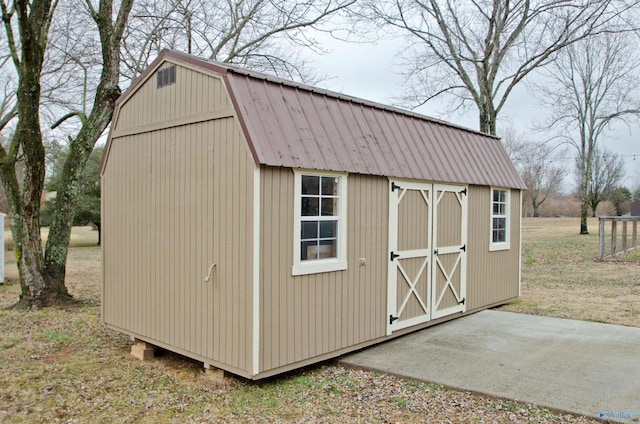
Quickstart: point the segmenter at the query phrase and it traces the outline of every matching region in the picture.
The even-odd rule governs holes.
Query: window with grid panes
[[[300,173],[296,173],[296,218],[294,247],[296,251],[294,257],[294,274],[302,274],[337,270],[346,268],[346,259],[345,244],[346,234],[342,234],[344,230],[345,210],[344,199],[346,175]]]
[[[509,233],[508,229],[509,219],[508,211],[509,195],[509,191],[505,189],[491,189],[492,196],[491,231],[491,250],[509,249]]]

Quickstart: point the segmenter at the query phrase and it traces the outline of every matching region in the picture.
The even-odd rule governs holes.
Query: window
[[[492,199],[491,203],[492,207],[491,220],[491,237],[490,250],[502,250],[510,248],[509,241],[509,191],[505,189],[491,189]]]
[[[293,275],[297,275],[342,270],[347,268],[346,253],[346,175],[329,173],[318,174],[295,171],[295,197],[294,212],[295,216],[294,233],[294,258]]]
[[[157,72],[157,88],[161,88],[168,85],[176,83],[176,65],[172,65],[172,66],[162,69]]]

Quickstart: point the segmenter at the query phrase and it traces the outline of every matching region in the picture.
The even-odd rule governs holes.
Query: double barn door
[[[467,214],[467,188],[463,186],[432,184],[395,180],[390,180],[389,231],[388,315],[387,334],[451,314],[465,311],[466,297]]]

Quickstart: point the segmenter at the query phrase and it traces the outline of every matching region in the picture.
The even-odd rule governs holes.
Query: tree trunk
[[[69,242],[78,196],[77,183],[79,177],[96,142],[110,121],[112,116],[116,100],[121,92],[116,83],[119,73],[114,69],[108,69],[104,67],[102,76],[102,80],[97,92],[93,111],[83,125],[76,138],[72,140],[68,156],[65,162],[59,191],[53,206],[53,216],[45,252],[45,260],[46,274],[51,283],[55,285],[64,285]]]
[[[53,207],[53,215],[45,251],[45,265],[46,277],[51,285],[64,285],[66,266],[70,237],[78,196],[77,184],[79,175],[84,167],[91,150],[87,153],[79,144],[77,139],[72,140],[68,156],[63,167],[61,183]]]
[[[581,211],[580,230],[580,234],[583,235],[589,234],[587,222],[587,218],[588,214],[589,206],[587,202],[583,201],[581,205]]]
[[[83,120],[83,124],[75,139],[71,140],[68,157],[65,162],[59,192],[54,204],[54,211],[45,253],[45,271],[49,284],[55,287],[64,285],[70,235],[78,196],[77,187],[78,179],[97,141],[111,120],[116,101],[121,93],[119,86],[120,46],[121,38],[134,0],[122,0],[116,22],[112,22],[113,4],[112,0],[101,0],[97,13],[93,16],[100,34],[102,58],[102,71],[90,115]]]
[[[24,97],[30,97],[27,101],[23,100],[18,104],[18,115],[19,119],[15,135],[20,141],[26,162],[26,169],[22,195],[15,198],[17,190],[12,192],[12,233],[16,247],[15,253],[19,272],[21,288],[20,305],[27,308],[44,306],[51,303],[68,299],[69,295],[63,281],[51,284],[44,271],[45,270],[40,229],[40,210],[45,174],[45,154],[39,124],[39,89],[32,90],[21,82],[19,92]]]
[[[68,294],[64,286],[49,286],[43,276],[42,271],[43,267],[40,228],[39,223],[39,211],[31,205],[25,207],[15,169],[15,161],[10,155],[4,158],[0,171],[12,219],[11,229],[21,288],[21,295],[17,306],[22,308],[41,307],[46,305],[52,301],[68,298]]]
[[[479,125],[480,131],[492,135],[496,136],[496,129],[497,113],[494,109],[491,103],[491,99],[485,100],[485,104],[478,105],[479,109]]]
[[[15,196],[21,190],[14,188],[9,196],[13,198],[11,204],[13,215],[12,232],[16,246],[16,257],[19,273],[21,288],[20,304],[25,307],[41,307],[52,301],[69,297],[65,285],[50,285],[45,277],[40,230],[40,209],[45,177],[45,153],[40,126],[40,96],[41,92],[40,79],[46,44],[46,34],[43,29],[48,29],[51,17],[51,1],[43,0],[29,5],[25,2],[16,2],[16,10],[18,14],[21,45],[21,60],[18,67],[17,112],[18,121],[14,135],[16,143],[21,147],[25,162],[25,173],[21,196]],[[13,166],[15,176],[15,160]]]
[[[94,10],[92,2],[86,2],[91,14],[99,29],[103,69],[90,116],[86,118],[81,112],[76,114],[84,118],[82,126],[76,138],[71,141],[70,154],[64,167],[63,179],[54,210],[54,216],[44,256],[40,231],[40,210],[45,174],[45,151],[42,139],[39,110],[41,90],[40,81],[47,43],[47,36],[56,3],[49,0],[15,0],[14,5],[20,36],[19,43],[8,42],[18,77],[17,100],[17,123],[13,142],[8,153],[0,147],[0,170],[7,193],[12,219],[12,231],[22,293],[19,303],[26,307],[39,307],[71,298],[64,283],[69,240],[77,195],[76,187],[78,178],[97,140],[111,120],[115,102],[120,93],[118,85],[120,44],[133,0],[121,0],[116,22],[112,22],[113,0],[100,0],[98,10]],[[15,164],[19,149],[25,161],[25,177],[20,186],[16,180]],[[11,15],[6,12],[6,7],[1,2],[6,31],[11,34]]]
[[[590,192],[588,204],[592,212],[592,216],[596,218],[597,208],[601,202],[601,200],[596,192],[594,194],[592,189],[590,189]]]
[[[539,217],[539,203],[533,202],[533,217]]]

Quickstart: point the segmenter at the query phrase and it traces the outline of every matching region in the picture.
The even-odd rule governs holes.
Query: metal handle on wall
[[[216,267],[216,263],[212,263],[209,268],[208,271],[208,273],[205,279],[204,278],[204,283],[208,283],[210,281],[212,273],[214,267]]]

